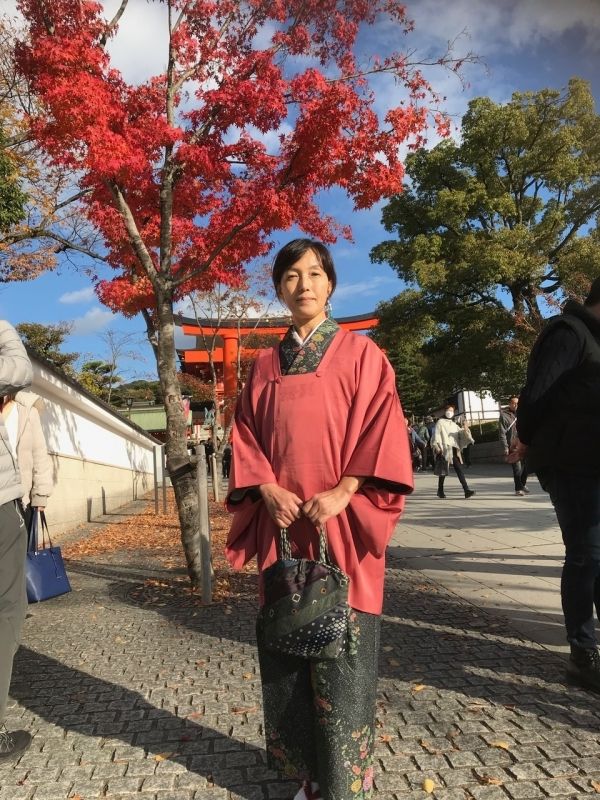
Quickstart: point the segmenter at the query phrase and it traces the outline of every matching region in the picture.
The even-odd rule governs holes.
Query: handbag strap
[[[36,508],[32,508],[27,533],[27,552],[36,552],[38,548],[38,513]]]
[[[318,561],[331,565],[327,543],[326,529],[324,525],[319,525],[319,554]],[[291,545],[286,527],[280,530],[279,542],[280,558],[286,560],[292,560]]]
[[[45,511],[41,510],[40,515],[42,532],[43,546],[45,550],[45,537],[47,534],[49,544],[52,549],[53,545],[50,535],[45,513]]]

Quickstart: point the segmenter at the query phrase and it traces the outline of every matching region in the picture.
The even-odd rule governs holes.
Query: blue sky
[[[429,76],[436,89],[447,98],[445,106],[457,123],[471,98],[487,94],[499,103],[508,100],[513,91],[534,90],[545,87],[562,88],[574,74],[588,79],[600,106],[600,0],[499,0],[494,4],[486,0],[407,0],[408,13],[416,22],[415,32],[400,44],[425,53],[440,53],[448,41],[457,38],[456,53],[472,50],[486,63],[467,67],[468,86],[463,88],[455,77],[433,71]],[[45,274],[28,283],[0,285],[0,315],[14,324],[25,321],[52,323],[65,320],[73,323],[73,332],[64,348],[99,358],[109,355],[100,337],[108,328],[120,332],[138,332],[141,360],[124,363],[122,372],[126,378],[156,376],[152,353],[144,338],[144,326],[140,317],[128,321],[99,305],[86,275],[65,261],[56,272]],[[368,211],[356,213],[342,191],[330,191],[321,200],[323,211],[334,214],[341,223],[353,226],[354,242],[341,241],[332,247],[339,277],[338,290],[332,302],[337,317],[372,311],[380,300],[392,297],[402,289],[402,283],[388,266],[370,264],[369,250],[387,236],[380,223],[382,204]],[[157,55],[163,51],[162,15],[165,6],[140,0],[131,0],[111,53],[115,67],[121,69],[128,80],[136,81],[157,70]],[[381,26],[361,38],[359,46],[363,55],[380,52],[389,44],[389,31]],[[393,85],[379,87],[381,108],[398,91]],[[293,236],[295,231],[282,233],[273,239],[276,246]],[[117,0],[106,0],[108,14],[118,5]]]

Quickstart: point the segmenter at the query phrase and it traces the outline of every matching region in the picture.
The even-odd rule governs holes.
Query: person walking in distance
[[[567,671],[570,679],[578,684],[600,692],[600,659],[595,628],[594,607],[600,616],[600,276],[593,281],[583,305],[571,299],[566,302],[562,313],[550,319],[538,337],[530,355],[525,386],[521,393],[516,422],[519,439],[509,455],[509,461],[522,461],[526,458],[529,469],[535,471],[543,489],[548,492],[553,503],[565,548],[565,558],[561,581],[561,598],[570,653]]]
[[[517,420],[518,396],[512,396],[506,408],[501,409],[499,421],[499,439],[503,447],[505,457],[508,457],[512,445],[514,451],[517,441],[517,429],[516,424]],[[526,464],[519,461],[510,460],[514,479],[515,493],[518,497],[530,493],[526,485],[528,476]]]
[[[461,450],[474,441],[466,422],[461,427],[453,421],[455,410],[452,404],[445,405],[444,417],[437,420],[432,443],[435,460],[434,472],[438,475],[438,485],[437,496],[441,499],[445,499],[444,486],[445,478],[448,474],[450,463],[454,468],[458,479],[463,489],[465,498],[468,499],[476,493],[469,488],[463,472]]]
[[[17,758],[28,748],[31,742],[31,735],[25,731],[7,731],[4,724],[14,657],[18,648],[27,606],[25,583],[26,529],[20,509],[20,502],[24,493],[17,464],[16,455],[11,446],[1,413],[0,416],[0,763]],[[13,327],[7,321],[0,321],[0,396],[12,395],[31,384],[32,368],[24,347]]]

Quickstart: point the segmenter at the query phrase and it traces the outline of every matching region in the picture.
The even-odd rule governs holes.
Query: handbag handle
[[[41,520],[42,538],[42,548],[46,550],[46,534],[48,538],[51,549],[53,545],[50,535],[44,510],[39,512],[37,508],[32,507],[27,536],[27,548],[28,552],[37,552],[38,548],[39,525],[38,522],[38,513]]]
[[[49,544],[52,549],[53,545],[50,535],[45,513],[43,510],[38,513],[40,513],[41,524],[42,530],[43,546],[45,549],[45,535],[47,535]]]
[[[288,528],[281,528],[279,537],[280,557],[285,560],[292,560],[291,545],[288,535]],[[326,530],[324,525],[319,525],[319,561],[331,565],[328,549],[327,542]]]
[[[37,509],[31,508],[31,516],[29,522],[27,534],[27,552],[36,552],[38,548],[38,514]]]

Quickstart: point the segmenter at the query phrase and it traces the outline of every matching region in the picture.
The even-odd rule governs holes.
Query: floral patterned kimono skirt
[[[257,627],[257,639],[263,694],[266,748],[269,766],[289,779],[318,781],[323,800],[365,800],[370,797],[373,781],[373,749],[380,627],[380,616],[353,610],[350,617],[350,644],[347,651],[334,660],[314,661],[272,652],[266,649]],[[300,348],[289,331],[280,344],[280,361],[283,374],[296,374],[314,372],[339,327],[333,320],[326,320],[315,332],[306,346]]]

